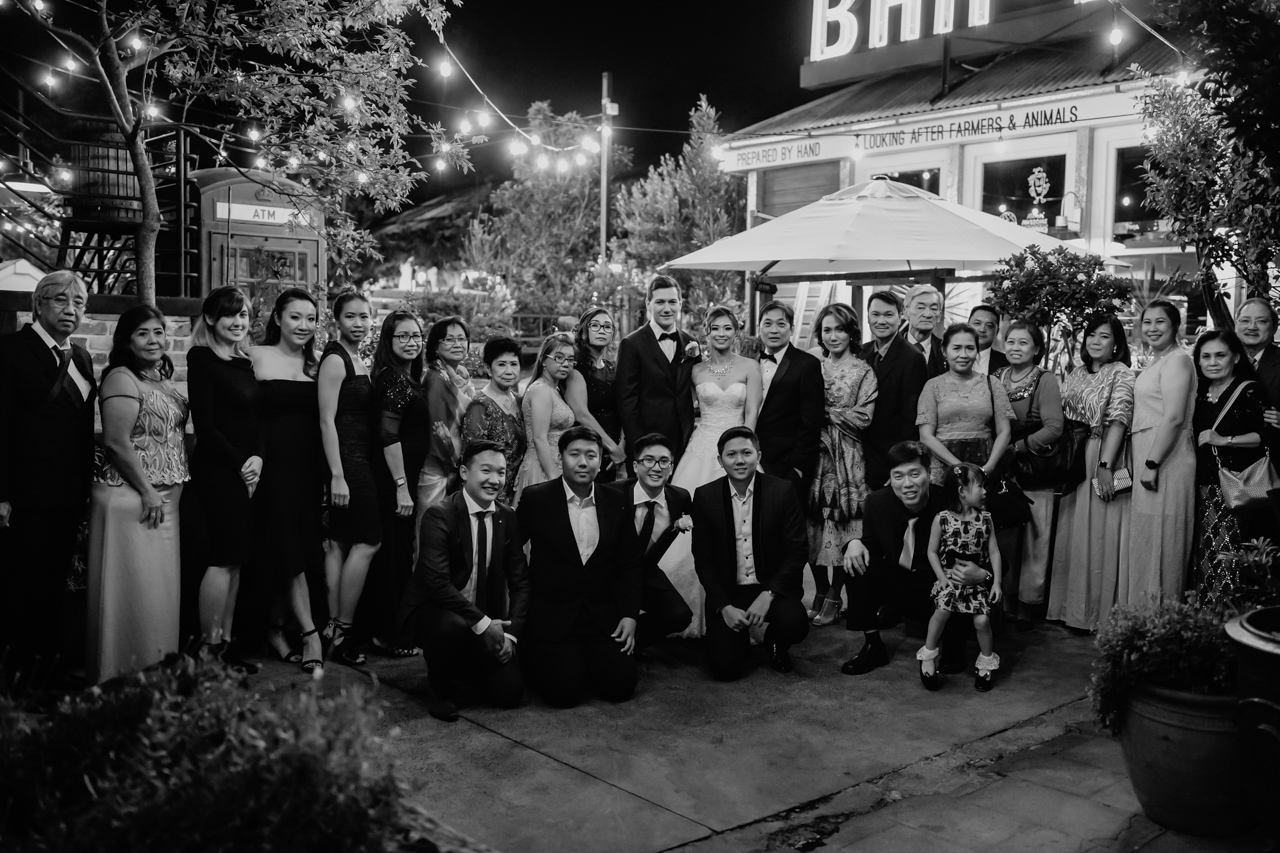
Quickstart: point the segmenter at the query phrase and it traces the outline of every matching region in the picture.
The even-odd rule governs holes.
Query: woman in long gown
[[[1086,472],[1084,481],[1061,500],[1051,573],[1047,620],[1064,622],[1070,631],[1086,634],[1105,620],[1116,602],[1118,579],[1129,570],[1131,532],[1129,492],[1115,494],[1113,471],[1128,464],[1123,451],[1124,437],[1133,416],[1134,377],[1129,365],[1129,350],[1123,325],[1113,314],[1098,314],[1086,321],[1080,365],[1066,378],[1061,389],[1064,417],[1089,425],[1091,432],[1086,447]],[[1095,478],[1100,482],[1096,493],[1091,482]]]
[[[588,309],[580,316],[575,334],[577,362],[566,383],[565,400],[573,410],[578,424],[590,427],[600,434],[605,446],[605,455],[597,482],[612,482],[617,478],[620,467],[625,461],[626,453],[615,389],[616,363],[606,358],[615,338],[615,324],[607,310],[599,306]]]
[[[672,478],[672,484],[687,490],[692,495],[699,487],[725,475],[718,458],[717,441],[725,429],[743,424],[754,429],[762,398],[762,381],[759,363],[736,354],[735,346],[740,326],[737,318],[728,307],[717,306],[710,309],[705,319],[706,349],[703,359],[693,367],[692,380],[700,411],[700,417]],[[677,536],[659,564],[693,611],[693,620],[680,637],[701,637],[705,632],[704,592],[694,570],[690,536]]]
[[[553,479],[561,475],[562,465],[558,444],[560,436],[575,423],[574,413],[563,397],[564,385],[575,364],[575,350],[572,337],[566,333],[554,333],[544,341],[534,365],[534,378],[526,390],[522,405],[526,433],[527,449],[517,478],[514,504],[518,504],[525,487]]]
[[[189,479],[184,439],[189,403],[170,383],[174,368],[166,349],[165,321],[161,312],[144,304],[130,309],[120,316],[101,389],[104,456],[95,473],[90,506],[88,578],[87,678],[93,684],[147,667],[179,648],[180,573],[179,568],[179,502],[184,483]]]
[[[472,397],[470,377],[463,364],[469,352],[470,340],[469,325],[459,316],[448,316],[433,323],[427,335],[425,346],[426,367],[422,382],[432,429],[430,446],[417,483],[418,491],[414,518],[416,529],[426,511],[458,488],[462,442],[461,425],[462,417]]]
[[[858,356],[860,326],[857,311],[841,302],[825,306],[815,319],[822,353],[826,421],[820,435],[818,463],[808,498],[810,563],[815,582],[814,604],[809,616],[815,626],[834,623],[841,610],[843,548],[850,541],[862,533],[861,508],[867,494],[866,471],[861,435],[873,416],[879,386],[872,367]]]
[[[319,316],[317,299],[304,289],[290,288],[280,293],[266,326],[263,343],[249,351],[260,386],[263,472],[254,500],[256,541],[254,582],[271,607],[268,643],[282,661],[301,665],[303,671],[312,674],[323,668],[322,644],[313,617],[311,582],[323,583],[323,559],[321,512],[324,484],[323,454],[320,437],[315,332]],[[296,621],[304,649],[295,652],[285,636],[286,623],[290,613]]]
[[[1167,300],[1157,299],[1148,304],[1141,314],[1141,333],[1153,351],[1153,360],[1135,379],[1132,442],[1134,488],[1131,512],[1131,537],[1142,546],[1131,551],[1127,573],[1121,573],[1116,603],[1142,606],[1155,598],[1178,600],[1187,586],[1194,537],[1196,465],[1195,441],[1192,430],[1196,391],[1194,362],[1177,340],[1181,321],[1179,310]]]

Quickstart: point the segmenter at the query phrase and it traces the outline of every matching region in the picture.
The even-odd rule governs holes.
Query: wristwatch
[[[1100,460],[1097,467],[1104,470],[1110,470],[1110,464],[1104,460]]]
[[[407,481],[405,477],[400,477],[395,479],[395,487],[405,486]]]
[[[1228,446],[1234,446],[1234,442],[1235,436],[1229,436],[1227,442]]]
[[[1154,471],[1159,469],[1161,464],[1150,459],[1145,460],[1145,467],[1150,470]]]

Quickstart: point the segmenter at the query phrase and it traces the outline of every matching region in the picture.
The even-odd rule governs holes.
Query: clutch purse
[[[1128,467],[1117,468],[1113,473],[1113,478],[1114,494],[1118,495],[1131,491],[1133,487],[1133,482],[1131,473]],[[1101,496],[1098,480],[1095,476],[1092,480],[1092,485],[1095,495]]]

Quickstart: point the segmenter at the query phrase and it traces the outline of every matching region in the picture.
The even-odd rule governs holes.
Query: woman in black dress
[[[573,410],[577,423],[595,429],[604,439],[606,455],[597,482],[612,482],[618,475],[619,467],[625,462],[626,452],[614,388],[615,384],[616,364],[607,358],[615,337],[616,326],[608,311],[600,307],[592,307],[580,316],[574,337],[577,362],[566,383],[564,398]]]
[[[462,429],[464,444],[482,440],[493,441],[503,448],[507,472],[501,501],[509,506],[513,503],[518,473],[526,451],[526,435],[520,398],[516,391],[521,371],[520,359],[521,348],[518,342],[508,337],[495,337],[486,342],[483,349],[483,361],[489,370],[490,380],[473,398],[464,416]]]
[[[374,559],[357,614],[361,635],[373,637],[371,651],[393,657],[406,657],[418,654],[412,640],[396,636],[397,613],[404,588],[413,572],[416,534],[414,523],[418,478],[428,451],[430,420],[421,382],[424,368],[423,330],[416,316],[406,311],[394,311],[383,321],[377,347],[373,357],[374,409],[377,414],[380,443],[385,466],[379,466],[383,544]]]
[[[323,669],[322,643],[314,623],[310,583],[323,584],[323,557],[321,517],[324,484],[316,375],[318,364],[314,346],[319,304],[308,291],[292,287],[279,294],[266,326],[263,343],[250,351],[260,388],[263,472],[255,497],[256,562],[259,568],[252,578],[269,602],[271,622],[266,640],[281,660],[299,664],[309,675]],[[285,636],[286,621],[291,612],[300,630],[303,652],[293,651]]]
[[[195,536],[199,560],[205,567],[199,591],[199,617],[205,656],[218,656],[247,672],[257,672],[230,645],[241,566],[252,553],[252,498],[264,464],[259,452],[259,386],[244,348],[249,328],[248,300],[240,290],[231,286],[214,289],[205,300],[195,325],[187,358],[189,402],[197,441],[190,463],[192,501],[185,515],[190,533]]]
[[[357,351],[372,324],[372,305],[356,290],[346,290],[336,297],[333,307],[337,338],[326,346],[320,361],[318,384],[320,433],[329,472],[328,546],[325,562],[330,620],[324,634],[332,641],[332,655],[344,664],[363,665],[367,660],[348,636],[371,562],[381,543],[381,528],[373,461],[375,450],[372,432],[372,387],[368,371]]]

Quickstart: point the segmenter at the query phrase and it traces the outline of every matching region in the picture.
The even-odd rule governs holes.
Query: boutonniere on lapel
[[[673,524],[674,529],[680,533],[692,531],[693,527],[693,523],[691,517],[687,513],[676,520]]]
[[[685,357],[691,359],[699,358],[701,355],[701,350],[697,340],[692,340],[685,346],[684,353]]]

